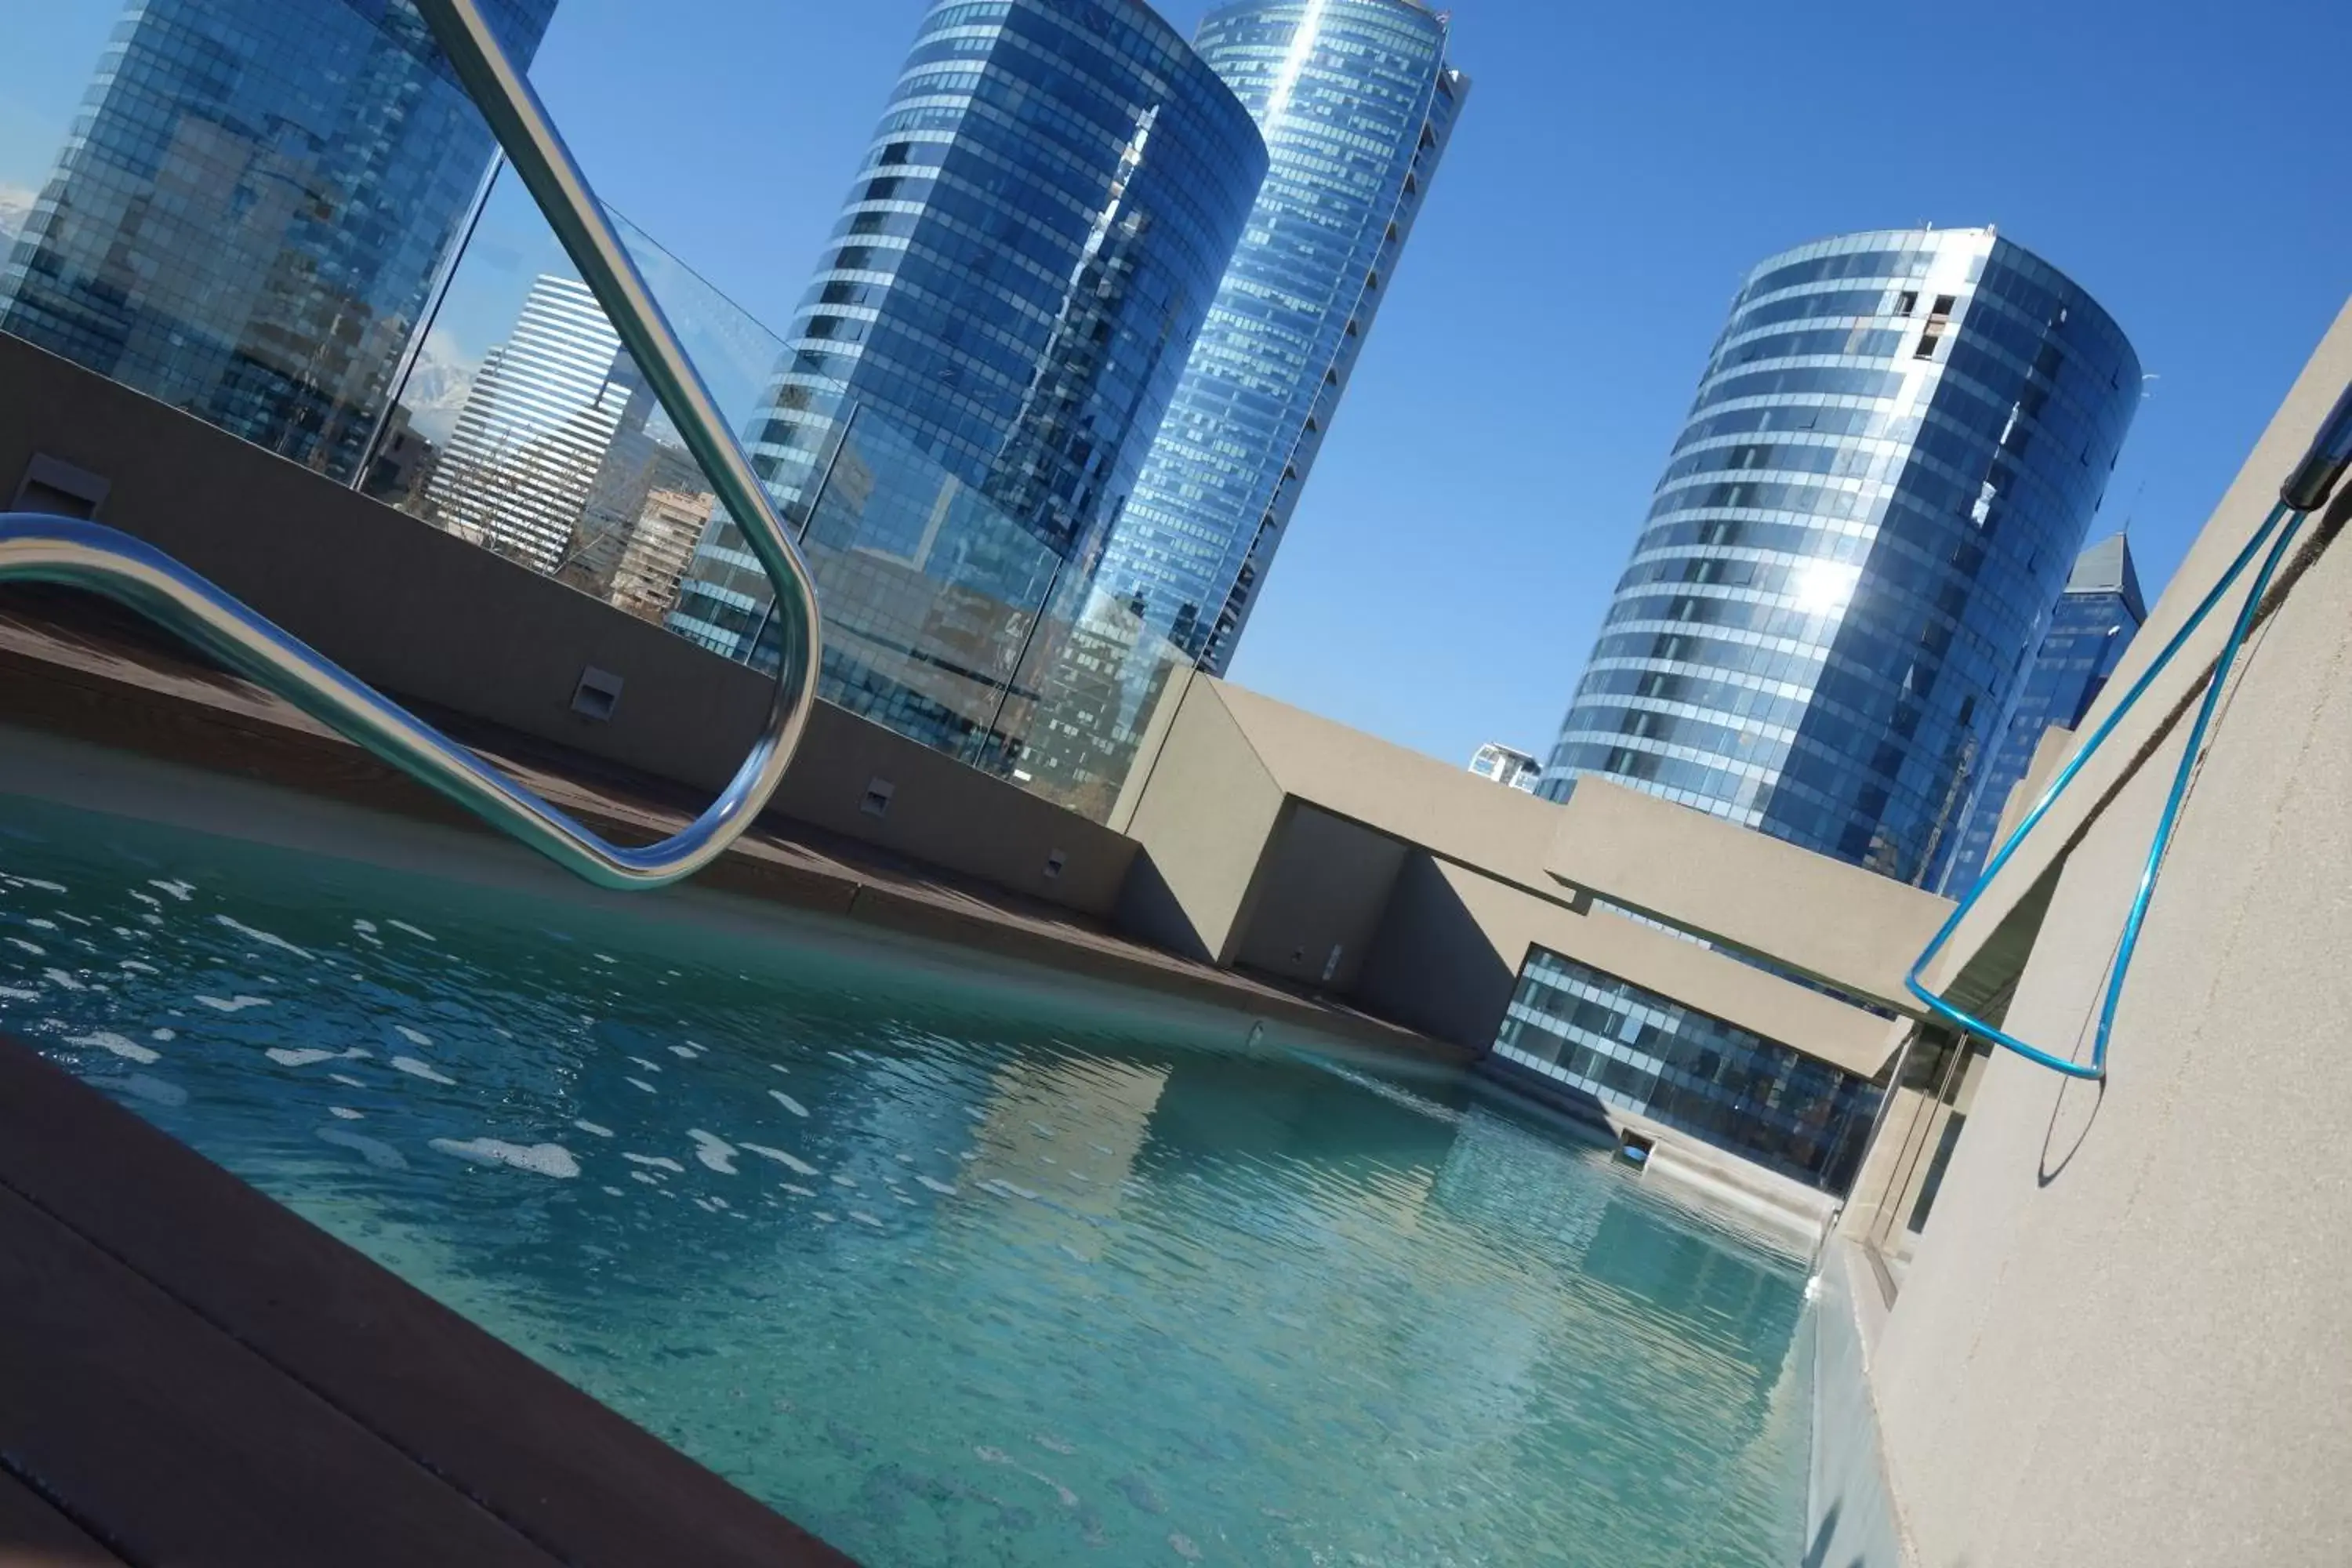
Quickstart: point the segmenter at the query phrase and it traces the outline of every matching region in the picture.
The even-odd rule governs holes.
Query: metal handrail
[[[756,817],[775,791],[802,738],[814,698],[820,634],[814,584],[751,465],[536,95],[496,39],[475,0],[415,0],[463,84],[761,565],[774,588],[782,628],[776,692],[763,729],[725,791],[691,824],[664,841],[635,848],[614,845],[161,551],[128,534],[96,523],[37,514],[0,514],[0,581],[39,581],[98,592],[147,616],[593,884],[622,890],[659,887],[691,875],[717,858]]]

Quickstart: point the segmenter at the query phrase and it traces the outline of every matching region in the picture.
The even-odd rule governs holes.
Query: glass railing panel
[[[770,584],[517,180],[497,180],[406,376],[364,486],[376,498],[725,655],[762,667],[772,657]],[[843,388],[626,219],[614,215],[626,245],[723,413],[740,435],[812,565],[825,624],[821,696],[953,756],[979,757],[1055,579],[1059,559],[1047,545],[932,457],[922,440],[871,410],[853,410]]]
[[[1033,793],[1098,822],[1122,828],[1193,673],[1192,657],[1153,628],[1134,608],[1090,584],[1065,582],[1025,652],[1003,712],[974,760]]]
[[[768,582],[520,180],[498,171],[487,127],[423,42],[378,31],[318,41],[415,65],[421,119],[449,144],[404,144],[391,163],[412,175],[431,161],[432,207],[347,286],[287,281],[341,275],[295,216],[257,205],[126,230],[123,212],[97,252],[89,182],[99,143],[156,118],[110,97],[123,37],[120,0],[58,0],[10,34],[16,96],[0,121],[0,325],[444,529],[729,657],[760,665],[771,617]],[[857,408],[815,353],[799,353],[620,214],[612,214],[625,245],[811,562],[826,625],[821,686],[825,699],[1099,820],[1114,820],[1121,791],[1143,773],[1191,661],[1122,605],[1094,594],[982,481],[944,465],[938,444],[871,407]],[[252,146],[237,156],[335,208],[367,195],[324,162],[296,167],[285,153]],[[191,138],[231,135],[183,102],[166,119],[157,182],[202,163]],[[198,347],[176,357],[132,351],[176,336]],[[320,77],[305,43],[285,67]],[[123,279],[106,276],[107,254],[137,261]]]
[[[667,625],[699,547],[727,522],[716,496],[520,183],[505,173],[493,183],[425,331],[414,345],[362,485],[366,493],[657,625]],[[617,213],[614,222],[680,341],[731,425],[748,422],[782,353],[782,341]]]
[[[930,457],[910,432],[863,407],[845,422],[830,454],[802,542],[825,613],[822,698],[967,762],[980,759],[1062,563],[1050,547]]]
[[[341,5],[305,7],[299,26],[282,26],[282,0],[226,0],[127,7],[118,0],[47,0],[9,5],[0,41],[8,88],[0,98],[0,328],[343,483],[356,478],[392,399],[396,375],[492,162],[494,140],[412,9]],[[552,10],[552,0],[517,0],[497,10],[503,42],[528,60]]]

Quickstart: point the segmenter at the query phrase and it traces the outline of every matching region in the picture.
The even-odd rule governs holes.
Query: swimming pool
[[[1664,1204],[1599,1151],[1473,1097],[1462,1083],[1249,1039],[1251,1021],[958,961],[846,925],[706,918],[693,899],[608,908],[455,883],[0,796],[0,1026],[875,1568],[943,1563],[1787,1564],[1800,1556],[1806,1426],[1799,1263]]]

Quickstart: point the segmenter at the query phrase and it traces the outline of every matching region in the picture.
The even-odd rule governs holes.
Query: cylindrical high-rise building
[[[1562,799],[1579,778],[1594,774],[1692,805],[1907,882],[1929,883],[1956,844],[1975,777],[2000,731],[2020,673],[2082,544],[2140,396],[2139,362],[2116,323],[2081,288],[2035,256],[1988,228],[1859,233],[1769,258],[1748,277],[1707,366],[1549,760],[1542,792]]]
[[[1129,505],[1106,551],[1098,583],[1214,673],[1229,662],[1444,152],[1470,80],[1447,62],[1447,18],[1418,0],[1239,0],[1211,12],[1195,33],[1195,47],[1255,115],[1270,152],[1270,170]]]
[[[787,332],[787,355],[747,437],[755,465],[786,505],[803,498],[847,405],[881,418],[1065,561],[1090,559],[1129,493],[1265,171],[1265,150],[1245,108],[1174,30],[1139,0],[941,0],[929,9],[814,278]],[[751,656],[766,600],[764,575],[728,527],[705,542],[671,625],[689,637],[740,658]]]

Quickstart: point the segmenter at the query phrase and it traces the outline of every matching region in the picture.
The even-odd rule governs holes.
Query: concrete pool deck
[[[653,1563],[846,1566],[850,1559],[15,1041],[0,1036],[0,1564],[58,1568],[171,1563],[194,1568],[362,1568],[436,1563],[621,1568]]]
[[[524,856],[471,817],[267,692],[179,652],[131,620],[65,602],[0,597],[0,790],[235,835],[257,829],[293,845],[362,858],[366,847],[323,823],[308,845],[292,837],[296,802],[257,812],[251,800],[219,805],[207,819],[203,795],[226,802],[235,789],[208,787],[200,775],[264,786],[396,819],[457,846],[442,869],[478,879]],[[1265,1019],[1400,1058],[1458,1067],[1474,1054],[1337,1003],[1128,939],[1101,921],[771,812],[691,887],[854,922],[1004,960]],[[448,721],[450,730],[550,800],[604,834],[633,841],[658,837],[685,823],[703,801],[664,781],[626,775],[516,734]],[[159,788],[158,764],[183,769],[182,782]]]

